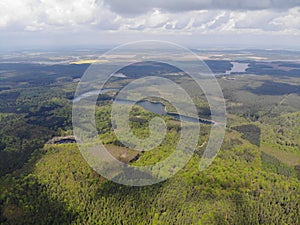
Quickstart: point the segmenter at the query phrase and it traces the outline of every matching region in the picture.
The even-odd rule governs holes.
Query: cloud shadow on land
[[[269,95],[278,96],[290,94],[295,94],[300,95],[300,86],[296,85],[292,85],[290,84],[277,82],[271,81],[266,80],[261,86],[254,88],[249,87],[245,87],[245,90],[252,92],[253,94],[262,95]]]

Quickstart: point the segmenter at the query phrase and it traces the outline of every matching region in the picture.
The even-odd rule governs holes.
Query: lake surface
[[[224,74],[229,75],[233,73],[245,73],[248,68],[249,68],[249,64],[247,63],[232,62],[230,63],[234,66],[230,69],[232,70],[225,71],[227,72]]]
[[[157,102],[143,101],[139,101],[141,102],[137,102],[137,105],[141,106],[143,108],[148,111],[152,112],[159,115],[167,115],[167,113],[165,109],[165,106],[161,103]]]

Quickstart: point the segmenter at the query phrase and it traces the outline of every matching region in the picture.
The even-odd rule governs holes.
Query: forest
[[[54,144],[46,144],[51,138],[72,135],[72,103],[78,80],[89,65],[60,65],[54,66],[23,64],[1,64],[0,93],[0,224],[166,224],[300,224],[300,103],[298,65],[288,65],[296,68],[289,73],[279,74],[253,61],[247,75],[234,74],[235,80],[218,78],[226,100],[228,118],[225,137],[221,149],[213,163],[205,170],[200,172],[198,167],[209,137],[211,124],[201,124],[201,133],[195,153],[186,166],[170,179],[154,185],[142,187],[133,187],[121,185],[108,180],[96,173],[83,158],[76,143]],[[121,161],[138,166],[153,164],[160,161],[171,154],[181,131],[179,121],[167,115],[160,117],[166,122],[167,128],[166,136],[162,143],[152,151],[138,153],[122,144],[114,133],[110,118],[114,92],[99,97],[96,108],[96,123],[99,137],[113,156]],[[156,74],[176,80],[174,68],[150,62],[141,65],[133,65],[120,71],[128,80],[139,77],[143,74]],[[143,138],[149,136],[149,121],[157,115],[136,105],[130,115],[131,129],[136,136]],[[200,115],[210,118],[209,109],[203,93],[195,91],[191,93]],[[212,60],[207,62],[214,72],[224,72],[230,68],[230,61]],[[126,85],[125,78],[113,78],[110,85],[115,87]],[[182,86],[190,87],[189,81]],[[180,83],[186,80],[180,76]]]

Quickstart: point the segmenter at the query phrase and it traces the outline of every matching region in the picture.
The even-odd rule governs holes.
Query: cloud
[[[162,1],[154,0],[141,0],[137,1],[121,0],[13,0],[1,0],[0,5],[0,29],[13,30],[38,31],[45,30],[85,30],[89,29],[102,30],[110,30],[115,31],[120,30],[164,32],[165,31],[188,31],[192,32],[196,30],[204,32],[234,30],[247,30],[256,29],[268,31],[280,31],[280,29],[299,29],[299,8],[288,8],[299,5],[299,0],[186,0],[166,0]]]
[[[287,28],[300,29],[300,8],[294,8],[289,10],[289,13],[285,14],[281,14],[280,16],[274,18],[271,23],[274,25],[279,26],[284,29],[285,28]]]
[[[19,29],[21,26],[25,30],[29,30],[33,31],[45,29],[54,30],[58,29],[73,28],[75,29],[81,26],[87,27],[91,26],[95,28],[103,27],[104,30],[110,29],[110,26],[113,30],[120,27],[119,21],[120,17],[116,13],[112,12],[101,4],[101,2],[96,2],[96,0],[12,0],[1,0],[0,5],[0,28],[6,27]]]
[[[228,23],[228,22],[230,18],[230,14],[229,12],[225,12],[223,13],[219,16],[215,18],[215,20],[207,27],[210,29],[214,29],[218,28],[227,23]]]
[[[180,34],[183,40],[188,36],[198,40],[197,36],[206,35],[211,35],[215,37],[222,37],[229,34],[234,38],[235,34],[264,35],[292,35],[296,37],[300,35],[300,7],[293,7],[299,4],[300,0],[184,0],[166,0],[162,1],[154,0],[141,0],[137,1],[127,0],[0,0],[0,31],[2,36],[7,36],[14,32],[18,38],[25,37],[24,33],[33,33],[27,36],[33,37],[35,33],[39,35],[48,33],[55,37],[55,33],[63,33],[71,39],[75,39],[86,33],[90,35],[101,33],[105,40],[110,41],[112,38],[130,42],[130,37],[136,38],[157,39],[164,37],[172,37],[179,39]],[[17,34],[23,32],[22,36]]]
[[[126,16],[133,16],[149,12],[153,9],[158,9],[162,11],[171,12],[180,12],[189,11],[210,9],[211,10],[261,10],[265,9],[272,10],[284,10],[299,6],[300,6],[299,0],[184,0],[186,1],[180,0],[141,0],[137,1],[127,0],[103,0],[104,4],[108,7],[113,11],[121,15]]]
[[[77,1],[67,0],[62,1],[60,0],[41,0],[41,4],[36,6],[40,9],[40,14],[44,16],[44,17],[50,24],[59,25],[70,24],[70,25],[90,22],[93,20],[93,16],[97,10],[97,6],[93,0],[75,0]]]
[[[271,22],[273,21],[273,20],[283,14],[284,13],[276,12],[270,12],[272,11],[262,10],[264,11],[254,12],[250,12],[244,13],[242,17],[241,18],[236,20],[235,27],[237,29],[259,29],[268,31],[281,29],[280,28],[280,27]]]
[[[300,26],[300,8],[293,8],[285,12],[281,11],[274,12],[266,10],[256,12],[252,12],[250,11],[242,14],[244,15],[238,19],[236,19],[235,23],[235,27],[237,30],[244,29],[260,30],[266,32],[273,31],[284,33],[289,31],[294,34],[299,34]]]
[[[34,19],[34,11],[32,7],[32,6],[36,4],[35,0],[14,1],[7,0],[3,0],[1,1],[0,2],[0,27],[3,27],[8,26],[14,24],[19,24],[25,21],[30,22]]]

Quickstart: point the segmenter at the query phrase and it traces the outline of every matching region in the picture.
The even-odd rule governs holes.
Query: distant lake
[[[249,68],[249,64],[247,63],[232,62],[230,63],[234,66],[230,69],[232,70],[225,71],[227,72],[224,74],[229,75],[233,73],[245,73],[248,68]]]

